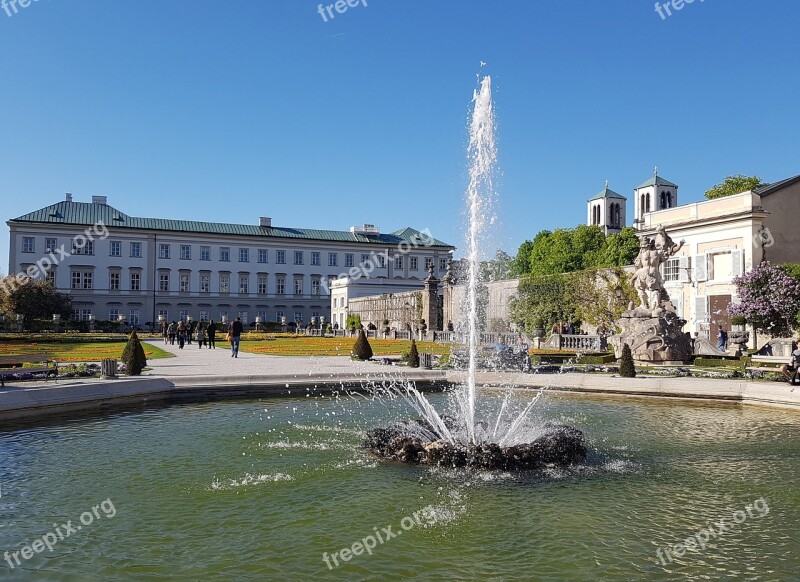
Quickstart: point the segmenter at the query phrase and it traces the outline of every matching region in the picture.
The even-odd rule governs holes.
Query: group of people
[[[203,321],[197,322],[180,320],[168,323],[164,320],[161,324],[161,330],[165,344],[175,345],[177,340],[179,349],[183,349],[185,345],[191,345],[194,339],[197,343],[200,350],[205,346],[211,349],[216,349],[216,334],[219,329],[216,323],[212,320],[207,323]],[[228,326],[228,333],[226,339],[230,342],[231,350],[231,357],[238,358],[240,340],[243,330],[243,325],[239,316]]]
[[[165,344],[175,345],[177,340],[179,349],[183,349],[186,344],[191,345],[194,339],[201,350],[205,345],[210,349],[215,349],[216,345],[216,334],[218,327],[216,323],[212,320],[207,323],[202,321],[197,323],[192,321],[188,322],[182,320],[178,321],[173,321],[168,324],[166,321],[162,322],[161,327],[163,338]]]

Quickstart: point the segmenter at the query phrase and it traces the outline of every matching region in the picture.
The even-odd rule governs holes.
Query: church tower
[[[677,193],[678,189],[677,185],[659,176],[657,166],[654,170],[654,175],[648,180],[634,189],[634,227],[640,229],[643,222],[643,217],[645,213],[671,208],[678,205]]]
[[[606,235],[619,233],[626,224],[626,203],[627,199],[623,196],[609,189],[607,180],[604,189],[595,196],[587,201],[587,225],[595,225],[600,227]]]

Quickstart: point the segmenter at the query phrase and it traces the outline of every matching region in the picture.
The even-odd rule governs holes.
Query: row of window
[[[71,272],[71,289],[94,289],[94,272],[90,270],[84,271],[75,270]],[[109,275],[109,290],[116,291],[121,290],[121,273],[113,270]],[[240,275],[238,279],[238,294],[250,294],[250,275]],[[231,293],[231,279],[229,274],[220,274],[218,292],[223,293]],[[267,295],[268,275],[258,275],[256,282],[256,294],[261,295]],[[159,292],[170,292],[170,273],[159,273],[158,288]],[[134,271],[129,274],[130,291],[141,291],[141,273]],[[179,274],[179,292],[191,292],[190,274]],[[207,274],[201,274],[199,280],[201,293],[211,293],[211,276]],[[275,281],[276,294],[281,295],[286,294],[286,276],[277,275]],[[302,295],[304,291],[304,277],[297,276],[293,278],[293,291],[295,295]],[[311,295],[320,295],[321,289],[321,280],[315,277],[311,282]],[[48,282],[54,283],[54,271],[48,271]]]
[[[71,255],[95,255],[94,241],[86,241],[84,237],[71,240]],[[376,258],[377,268],[385,268],[385,255],[360,254],[360,265],[372,264],[372,256]],[[35,237],[22,237],[22,253],[35,253]],[[129,242],[129,258],[142,258],[142,242]],[[109,241],[109,256],[122,257],[122,241]],[[172,255],[172,245],[168,243],[159,243],[159,259],[170,259]],[[192,245],[180,244],[179,249],[179,257],[183,260],[192,260]],[[269,263],[269,249],[260,248],[256,250],[257,263],[265,264]],[[219,262],[231,262],[231,247],[219,247]],[[238,247],[238,261],[244,263],[250,262],[250,248]],[[329,252],[327,256],[327,267],[339,267],[339,253]],[[293,265],[305,265],[305,251],[293,251]],[[321,266],[322,252],[310,251],[310,266]],[[58,244],[57,238],[45,238],[45,252],[54,252]],[[211,260],[211,246],[200,246],[199,260]],[[287,264],[287,258],[285,250],[275,250],[275,264]],[[355,266],[355,253],[344,253],[344,267],[350,268]],[[409,256],[409,270],[418,271],[418,257]],[[399,255],[394,258],[394,269],[404,269],[403,255]],[[439,261],[439,271],[447,270],[447,259],[442,257]],[[425,257],[425,271],[433,265],[433,258]]]

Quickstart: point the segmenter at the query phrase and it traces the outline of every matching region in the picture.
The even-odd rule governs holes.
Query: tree
[[[518,278],[530,273],[531,266],[530,263],[531,252],[533,248],[533,241],[529,240],[525,240],[520,246],[515,257],[511,262],[510,269],[510,276],[513,278]]]
[[[36,319],[51,319],[53,314],[58,314],[65,320],[71,318],[72,314],[71,299],[69,295],[56,291],[52,285],[44,280],[13,275],[3,278],[0,282],[0,311],[6,315],[17,314],[23,315],[26,325]]]
[[[565,294],[566,276],[561,274],[538,277],[529,276],[521,279],[516,295],[510,302],[510,315],[513,321],[524,326],[525,330],[532,330],[536,328],[550,328],[557,321],[573,320],[574,316],[574,307],[565,301]]]
[[[626,342],[623,346],[623,352],[620,360],[619,375],[625,378],[633,378],[636,376],[636,372],[631,350],[629,345]]]
[[[494,259],[487,261],[480,262],[480,281],[496,281],[510,278],[512,259],[507,253],[500,249],[497,249]]]
[[[418,368],[420,365],[420,359],[418,349],[416,343],[414,339],[412,339],[408,360],[408,366],[411,367]]]
[[[359,329],[357,340],[355,342],[353,348],[353,356],[363,361],[369,360],[373,356],[373,352],[363,329]]]
[[[126,375],[139,376],[147,363],[145,352],[136,332],[134,331],[131,335],[123,351],[121,359],[125,365]]]
[[[760,178],[756,176],[746,176],[740,173],[738,176],[727,176],[721,184],[717,184],[705,192],[706,199],[713,199],[742,193],[760,187],[768,185],[762,182]]]
[[[611,234],[606,238],[605,245],[600,254],[599,264],[593,265],[599,267],[619,267],[631,265],[638,254],[640,249],[640,241],[636,234],[635,228],[630,227],[624,227],[620,233]]]
[[[757,331],[763,332],[775,337],[790,337],[798,324],[797,316],[800,311],[800,283],[786,273],[781,267],[772,265],[767,261],[762,261],[753,270],[733,279],[740,301],[729,306],[729,313],[733,316],[740,316]]]
[[[627,302],[636,300],[636,293],[621,266],[607,269],[590,269],[565,275],[565,291],[563,300],[573,313],[576,319],[597,326],[603,325],[608,329],[615,328],[615,322],[627,308]]]
[[[361,322],[360,316],[356,314],[348,314],[345,325],[346,329],[354,330],[355,329],[360,329],[362,325]]]
[[[532,243],[529,260],[530,274],[534,276],[552,275],[583,270],[592,267],[599,266],[603,257],[606,244],[606,237],[602,230],[597,226],[580,225],[572,229],[558,229],[551,231],[544,230],[538,233]]]

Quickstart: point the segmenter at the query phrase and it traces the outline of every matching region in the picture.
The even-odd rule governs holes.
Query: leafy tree
[[[713,199],[742,193],[760,187],[768,185],[762,182],[760,178],[756,176],[746,176],[740,173],[738,176],[727,176],[721,184],[717,184],[705,192],[706,199]]]
[[[780,265],[779,264],[779,268],[787,275],[793,279],[800,284],[800,263],[785,263]]]
[[[763,261],[752,270],[734,279],[740,302],[729,306],[729,313],[733,316],[740,316],[757,331],[763,332],[775,337],[790,337],[794,328],[798,325],[797,316],[800,311],[800,283],[786,273],[781,267],[772,265],[767,261]]]
[[[356,314],[348,314],[345,325],[346,329],[360,329],[362,325],[361,323],[360,316]]]
[[[622,268],[616,267],[605,269],[590,269],[565,275],[565,287],[563,301],[577,319],[598,326],[603,325],[608,329],[615,327],[614,321],[620,317],[627,307],[628,301],[636,301],[636,294]],[[620,296],[616,297],[619,290]]]
[[[353,348],[353,356],[363,361],[368,360],[373,356],[373,351],[370,345],[363,329],[359,329],[357,340],[355,342]]]
[[[123,351],[121,359],[125,365],[127,375],[136,376],[140,375],[147,363],[145,352],[136,332],[134,331],[130,336],[128,341]]]
[[[633,378],[636,376],[636,372],[631,350],[629,345],[626,342],[623,346],[623,350],[620,363],[619,373],[621,377],[628,378]]]
[[[557,321],[572,320],[574,316],[574,306],[569,305],[565,300],[566,275],[561,274],[538,277],[528,276],[521,280],[516,295],[510,302],[510,314],[512,321],[523,325],[525,329],[530,330],[540,327],[549,328]]]
[[[495,253],[495,258],[491,260],[481,262],[480,267],[480,281],[496,281],[510,278],[511,274],[511,267],[513,259],[508,254],[499,248]]]
[[[68,319],[72,316],[71,297],[66,294],[56,291],[52,285],[44,280],[13,275],[3,278],[0,282],[0,311],[6,315],[15,314],[23,314],[26,325],[35,319],[51,319],[53,314],[59,314],[64,319]]]
[[[411,367],[418,368],[420,365],[420,359],[418,349],[416,343],[414,339],[412,339],[411,344],[408,360],[408,366]]]
[[[533,247],[533,241],[529,240],[525,240],[520,246],[515,257],[511,262],[510,269],[511,270],[510,275],[513,278],[521,277],[530,273],[531,267],[530,260]]]
[[[551,232],[543,229],[534,239],[530,255],[530,274],[534,276],[552,275],[577,271],[592,267],[597,266],[601,260],[606,242],[606,236],[598,226],[581,225],[572,229],[557,229]]]
[[[640,249],[640,241],[636,234],[635,228],[630,227],[624,227],[621,232],[609,235],[606,239],[604,247],[600,254],[600,258],[597,264],[592,266],[603,267],[620,267],[632,264]]]

